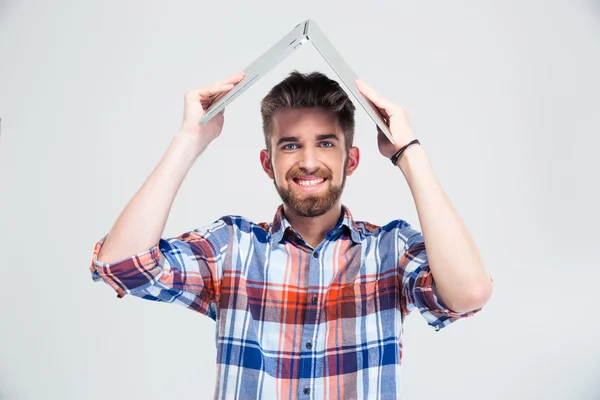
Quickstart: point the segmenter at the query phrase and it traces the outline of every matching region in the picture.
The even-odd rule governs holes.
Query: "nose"
[[[307,173],[313,172],[318,169],[318,163],[316,151],[311,146],[307,146],[303,148],[300,154],[300,159],[297,165]]]

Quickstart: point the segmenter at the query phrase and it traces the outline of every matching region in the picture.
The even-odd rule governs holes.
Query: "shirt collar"
[[[274,243],[280,243],[283,239],[286,232],[295,233],[297,236],[297,233],[285,217],[283,211],[283,205],[280,205],[277,210],[269,229],[270,240]],[[328,233],[326,238],[328,239],[335,235],[340,229],[348,229],[352,240],[356,243],[360,243],[362,239],[362,235],[355,222],[350,212],[346,206],[342,205],[342,213],[335,227]]]

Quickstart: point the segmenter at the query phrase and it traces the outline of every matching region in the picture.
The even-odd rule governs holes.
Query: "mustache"
[[[308,176],[312,176],[322,178],[327,178],[331,175],[328,172],[322,169],[318,169],[313,171],[308,171],[300,168],[296,168],[291,170],[286,173],[286,179],[302,178]]]

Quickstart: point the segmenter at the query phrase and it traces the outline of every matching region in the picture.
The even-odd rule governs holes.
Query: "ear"
[[[260,153],[260,159],[262,167],[265,172],[269,177],[270,179],[274,179],[274,172],[271,167],[271,159],[267,150],[263,149]]]
[[[346,169],[346,175],[349,176],[357,169],[359,163],[360,157],[360,152],[358,147],[353,147],[349,149],[348,154],[349,160],[348,158],[348,163]]]

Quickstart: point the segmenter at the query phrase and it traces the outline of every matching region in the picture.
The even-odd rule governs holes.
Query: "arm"
[[[243,74],[236,74],[224,80],[216,83],[210,87],[187,91],[185,95],[184,117],[180,131],[174,137],[167,151],[147,180],[124,209],[109,232],[98,256],[98,261],[107,264],[122,260],[149,248],[158,242],[164,230],[169,212],[183,180],[196,159],[221,132],[224,120],[223,114],[216,116],[203,126],[198,126],[197,122],[215,97],[230,90],[234,84],[243,78]]]
[[[435,290],[441,303],[455,312],[464,312],[479,309],[488,301],[492,293],[492,281],[486,272],[478,251],[466,228],[438,182],[423,148],[417,144],[408,147],[397,163],[408,183],[414,198],[423,234],[429,266],[435,285]],[[403,108],[390,102],[362,81],[356,81],[357,89],[376,105],[388,121],[396,145],[392,144],[380,131],[378,135],[378,146],[381,154],[389,158],[404,145],[415,138],[407,111]]]
[[[414,198],[428,255],[430,269],[435,281],[435,288],[441,302],[453,311],[464,312],[481,308],[490,298],[492,291],[492,283],[486,271],[478,251],[468,231],[437,180],[424,150],[420,145],[412,145],[406,149],[398,163],[400,168],[406,179]]]
[[[184,179],[195,160],[204,150],[208,144],[208,142],[196,150],[191,144],[194,140],[181,131],[173,139],[168,149],[159,163],[147,180],[124,209],[109,232],[98,256],[98,261],[104,263],[112,263],[122,260],[149,248],[158,242],[164,230],[168,216],[176,195]]]
[[[187,91],[185,97],[184,119],[180,130],[174,137],[168,149],[151,175],[125,208],[108,234],[97,243],[94,249],[90,270],[94,281],[103,281],[113,288],[120,298],[128,294],[154,301],[180,304],[216,319],[216,311],[212,301],[218,297],[224,254],[227,250],[228,236],[228,226],[221,220],[173,238],[165,239],[161,238],[169,212],[177,192],[194,161],[221,132],[224,120],[223,113],[218,114],[205,125],[199,126],[198,121],[215,97],[233,87],[233,83],[242,79],[243,74],[237,74],[208,88]]]

